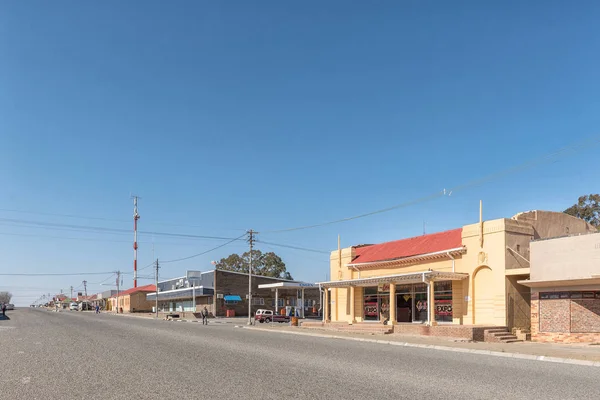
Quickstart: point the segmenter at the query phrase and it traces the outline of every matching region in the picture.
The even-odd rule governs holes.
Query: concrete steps
[[[507,327],[496,327],[498,328],[486,329],[484,332],[484,342],[506,343],[510,343],[523,342],[518,337],[510,332]]]

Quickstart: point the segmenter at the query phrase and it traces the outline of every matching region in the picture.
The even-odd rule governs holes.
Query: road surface
[[[229,324],[211,323],[208,327],[195,323],[158,321],[133,317],[65,311],[58,313],[37,309],[18,309],[8,314],[10,320],[0,320],[0,399],[7,399],[342,399],[403,399],[416,398],[441,399],[593,399],[600,393],[600,368],[423,349],[398,347],[379,344],[254,331]]]

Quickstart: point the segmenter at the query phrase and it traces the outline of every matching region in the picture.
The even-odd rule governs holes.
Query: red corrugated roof
[[[351,263],[363,263],[390,260],[414,256],[462,247],[462,228],[452,230],[394,241],[378,244],[359,247],[355,247],[355,254],[357,255]]]
[[[131,288],[122,292],[119,293],[119,296],[129,295],[134,293],[141,292],[155,292],[156,290],[156,286],[152,284],[148,285],[147,285],[135,288]],[[116,294],[115,296],[112,297],[116,297]]]

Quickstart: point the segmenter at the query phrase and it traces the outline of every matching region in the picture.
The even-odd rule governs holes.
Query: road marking
[[[38,345],[42,345],[42,343],[40,342],[36,342],[33,344]]]
[[[29,384],[31,380],[31,377],[24,377],[22,378],[21,379],[21,383],[24,384]]]
[[[18,351],[18,354],[23,354],[26,352],[22,351]]]

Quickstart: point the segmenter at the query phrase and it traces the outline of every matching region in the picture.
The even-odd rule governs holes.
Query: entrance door
[[[397,309],[396,316],[397,314],[397,322],[401,322],[406,323],[412,322],[412,295],[407,293],[397,295],[396,299]]]
[[[413,306],[413,322],[427,322],[427,293],[415,293],[414,297]]]

